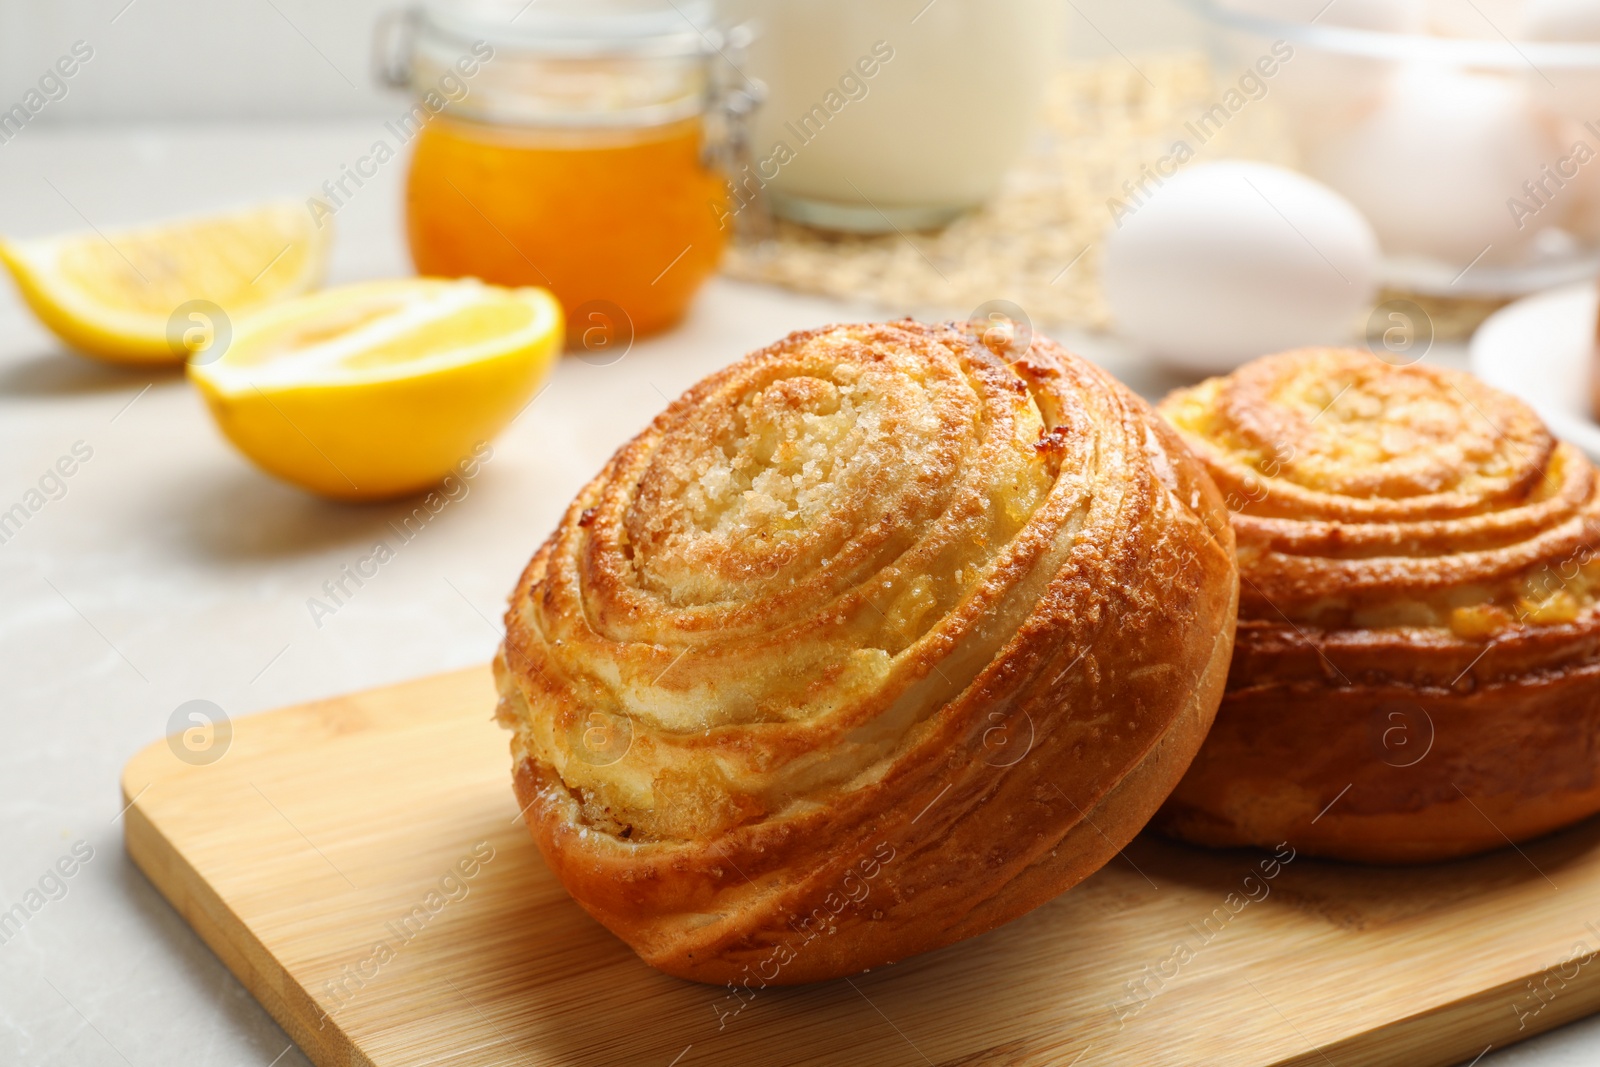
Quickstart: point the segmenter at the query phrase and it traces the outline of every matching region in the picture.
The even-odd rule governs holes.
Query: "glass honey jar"
[[[667,328],[682,318],[695,292],[715,269],[729,234],[726,179],[719,164],[745,97],[730,83],[726,41],[714,26],[711,4],[668,0],[453,0],[413,8],[379,27],[380,68],[386,82],[409,87],[426,119],[418,122],[405,191],[406,232],[415,269],[422,275],[471,276],[499,285],[542,285],[553,292],[568,314],[570,340],[599,328],[631,337]]]

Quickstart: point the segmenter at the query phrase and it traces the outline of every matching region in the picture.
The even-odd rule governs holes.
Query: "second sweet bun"
[[[1103,372],[1040,338],[1024,351],[990,351],[970,329],[905,322],[828,327],[794,334],[699,382],[618,452],[572,504],[516,585],[496,666],[502,722],[512,730],[515,792],[540,851],[576,901],[654,966],[679,977],[751,988],[847,975],[980,933],[1038,906],[1099,868],[1136,834],[1182,774],[1209,727],[1228,664],[1238,589],[1226,513],[1212,484],[1151,409]]]
[[[1600,507],[1595,469],[1574,447],[1555,441],[1529,407],[1463,373],[1419,365],[1396,367],[1357,349],[1309,349],[1272,356],[1168,397],[1160,408],[1214,477],[1232,510],[1241,574],[1240,624],[1227,691],[1212,734],[1156,822],[1168,834],[1210,846],[1273,845],[1286,840],[1302,852],[1370,862],[1424,861],[1471,854],[1541,834],[1600,811]]]

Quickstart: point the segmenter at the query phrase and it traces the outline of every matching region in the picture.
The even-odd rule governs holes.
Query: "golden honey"
[[[572,330],[586,329],[588,316],[574,313],[595,301],[619,306],[639,335],[677,323],[698,287],[715,268],[724,245],[725,182],[704,161],[702,122],[699,116],[653,128],[559,130],[506,127],[439,116],[419,134],[406,191],[407,232],[414,264],[423,275],[472,276],[501,285],[542,285],[552,290],[568,313]]]

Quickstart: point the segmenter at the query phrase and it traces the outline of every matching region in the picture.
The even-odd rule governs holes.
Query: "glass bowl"
[[[1500,31],[1482,10],[1481,38],[1437,36],[1390,28],[1421,20],[1422,3],[1301,3],[1313,17],[1296,22],[1260,13],[1265,0],[1181,0],[1207,24],[1217,103],[1184,127],[1191,140],[1203,139],[1247,109],[1280,109],[1297,168],[1346,196],[1371,221],[1383,248],[1382,283],[1391,291],[1488,308],[1515,296],[1595,276],[1600,270],[1600,42],[1518,40]],[[1271,0],[1278,10],[1296,7],[1295,0]],[[1334,18],[1368,25],[1329,25]]]

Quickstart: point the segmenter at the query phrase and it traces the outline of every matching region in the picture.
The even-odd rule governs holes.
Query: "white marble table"
[[[303,1056],[123,855],[118,770],[134,751],[166,734],[174,709],[193,698],[213,701],[231,716],[485,661],[497,642],[492,623],[516,574],[580,484],[673,395],[713,368],[792,329],[879,312],[729,282],[710,285],[682,329],[639,345],[612,367],[564,361],[545,395],[495,444],[494,457],[470,488],[319,628],[306,605],[328,578],[369,550],[388,520],[411,505],[341,506],[315,500],[255,472],[223,442],[180,375],[114,371],[66,354],[29,316],[8,285],[0,284],[0,511],[10,507],[79,442],[93,454],[0,550],[0,912],[17,902],[75,848],[93,855],[59,883],[22,932],[0,944],[0,1064],[304,1066]],[[84,226],[106,227],[314,189],[372,142],[376,120],[313,126],[176,127],[62,132],[32,129],[0,148],[0,231],[22,236]],[[400,164],[391,164],[341,212],[331,281],[394,275],[408,270],[398,225]],[[1484,1066],[1586,1064],[1600,1056],[1600,1022],[1591,1021],[1481,1061]],[[1171,384],[1104,341],[1068,338],[1146,392]]]

